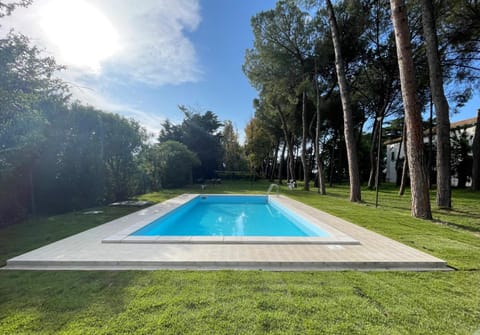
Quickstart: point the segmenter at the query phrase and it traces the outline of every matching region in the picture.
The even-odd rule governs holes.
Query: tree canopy
[[[196,180],[211,178],[215,178],[215,172],[219,167],[222,162],[223,152],[221,142],[221,133],[220,129],[222,124],[218,119],[217,115],[211,111],[207,111],[203,114],[190,110],[184,106],[179,106],[180,110],[184,115],[182,123],[178,125],[172,124],[168,119],[162,123],[162,129],[158,138],[159,142],[162,143],[171,140],[179,142],[183,144],[199,158],[201,165],[194,170],[193,177]]]
[[[382,160],[377,161],[377,154],[382,152],[381,127],[393,120],[404,120],[404,108],[402,99],[395,37],[388,1],[355,0],[328,2],[314,0],[280,1],[272,9],[253,15],[251,22],[254,41],[251,49],[246,50],[243,70],[252,85],[259,93],[254,102],[256,113],[246,129],[248,156],[255,168],[272,159],[281,166],[285,158],[287,170],[282,173],[290,179],[303,179],[308,190],[309,175],[319,175],[315,182],[320,182],[324,173],[330,181],[345,179],[360,171],[361,180],[374,187],[377,166],[382,167]],[[477,0],[434,1],[434,17],[438,44],[433,46],[437,51],[446,94],[453,111],[467,101],[478,86],[480,63],[478,56],[480,48],[478,15],[480,8]],[[426,20],[419,2],[405,0],[412,57],[415,67],[415,98],[421,112],[429,109],[432,90],[428,75],[433,58],[427,60],[428,35]],[[345,158],[366,150],[370,153],[358,160],[359,167]],[[343,115],[339,97],[345,101],[345,95],[349,96],[345,105],[352,111]],[[273,140],[263,143],[251,134],[262,134]],[[448,162],[447,149],[439,155]],[[399,127],[399,137],[403,136],[403,123]],[[444,119],[431,117],[430,128],[434,121]],[[442,192],[448,194],[448,188],[441,186]],[[449,176],[438,179],[446,182]],[[331,33],[335,25],[336,31],[333,37]],[[339,86],[340,76],[344,83]],[[337,78],[336,74],[345,72]]]

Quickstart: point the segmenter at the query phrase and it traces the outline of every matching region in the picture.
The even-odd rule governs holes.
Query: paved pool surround
[[[235,269],[287,271],[318,270],[382,270],[445,271],[450,269],[444,261],[373,232],[284,196],[273,196],[276,202],[297,213],[310,222],[316,224],[329,233],[329,237],[274,238],[270,237],[185,236],[181,237],[171,236],[131,236],[130,234],[161,216],[200,195],[196,194],[185,194],[152,206],[8,260],[4,269],[47,270],[130,270],[189,269],[204,270]]]

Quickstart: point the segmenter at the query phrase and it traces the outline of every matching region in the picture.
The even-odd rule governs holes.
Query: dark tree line
[[[140,151],[146,138],[145,132],[137,122],[75,103],[71,103],[67,86],[55,76],[55,72],[62,69],[52,58],[44,58],[36,47],[32,46],[26,36],[12,33],[0,41],[0,100],[0,224],[15,222],[30,213],[55,213],[88,207],[127,197],[135,193],[138,187],[136,179],[137,171],[136,156]]]

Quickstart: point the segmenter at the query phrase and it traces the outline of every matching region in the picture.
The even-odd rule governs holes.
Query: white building
[[[386,173],[386,182],[396,182],[397,178],[397,158],[403,160],[405,156],[405,152],[404,143],[400,137],[396,139],[385,141],[386,149],[386,169],[384,170]],[[477,117],[451,123],[451,133],[457,132],[459,134],[465,131],[470,144],[472,144],[475,132],[475,126],[477,119]],[[429,139],[429,132],[428,130],[424,132],[424,143],[428,143]],[[433,144],[436,141],[435,128],[433,131]],[[456,186],[456,178],[452,177],[452,184]],[[401,150],[400,155],[398,155],[399,149]]]

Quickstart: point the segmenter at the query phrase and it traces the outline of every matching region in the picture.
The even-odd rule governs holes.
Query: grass
[[[138,209],[127,207],[104,207],[102,208],[94,208],[90,210],[99,210],[103,212],[95,215],[88,215],[83,213],[86,211],[74,212],[65,214],[26,220],[26,221],[20,224],[14,225],[4,228],[0,228],[0,266],[5,265],[6,260],[22,253],[32,250],[61,239],[89,229],[119,217],[124,216]]]
[[[480,194],[455,190],[452,211],[434,210],[435,222],[410,218],[408,196],[398,197],[393,186],[382,186],[379,209],[373,208],[374,192],[363,190],[364,204],[353,204],[347,201],[348,187],[341,186],[327,189],[329,196],[321,197],[314,192],[288,191],[282,189],[282,193],[444,259],[459,270],[450,272],[273,272],[251,271],[122,271],[0,271],[0,334],[180,334],[187,333],[250,334],[254,333],[291,334],[471,334],[480,331],[480,249]],[[0,230],[0,261],[128,213],[130,209],[108,208],[100,216],[75,213],[34,220]],[[184,192],[235,193],[264,193],[268,186],[266,182],[238,182],[211,186],[204,191],[194,188],[143,195],[143,199],[161,201]]]
[[[373,191],[363,191],[364,203],[358,204],[347,202],[345,198],[349,189],[345,186],[336,187],[329,190],[329,196],[319,198],[314,196],[309,192],[292,192],[290,197],[330,213],[394,239],[440,258],[447,260],[449,265],[455,268],[463,270],[478,270],[480,265],[480,194],[464,190],[454,190],[454,209],[450,211],[433,209],[434,222],[412,218],[409,209],[410,193],[401,198],[396,194],[396,189],[391,185],[385,185],[379,196],[380,208],[374,209],[375,195]],[[459,220],[458,211],[469,213],[464,215]],[[434,194],[432,194],[432,204],[434,204]]]

